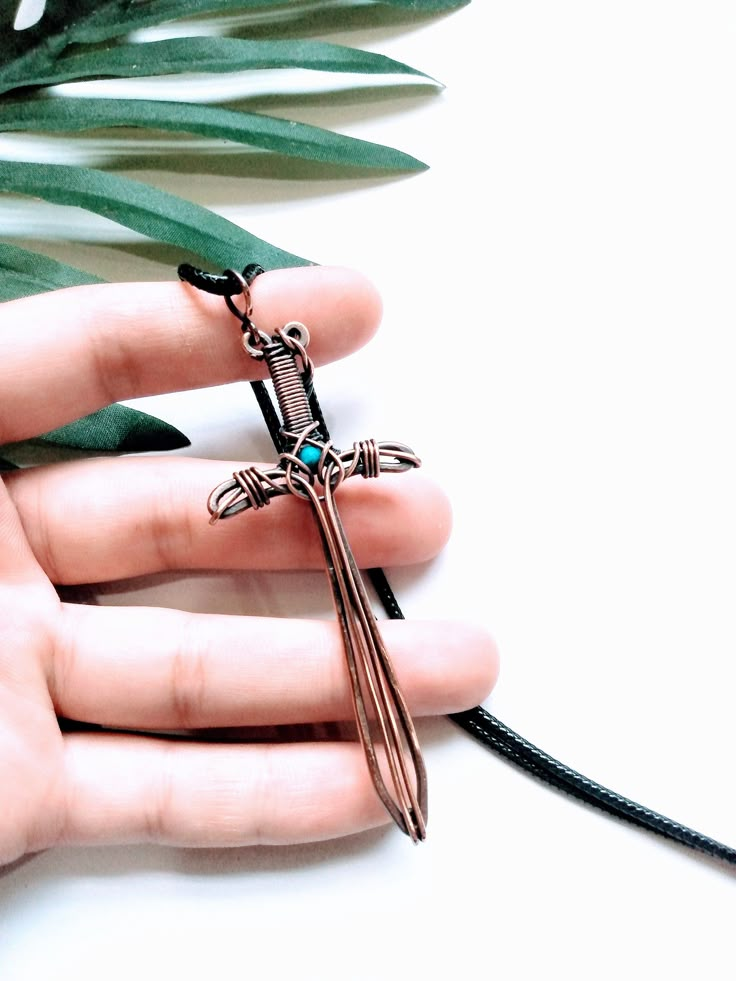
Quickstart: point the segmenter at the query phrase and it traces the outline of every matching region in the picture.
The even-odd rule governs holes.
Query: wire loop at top
[[[233,293],[225,296],[225,303],[232,314],[243,323],[244,330],[251,328],[251,317],[253,309],[252,297],[249,284],[243,275],[232,269],[227,269],[224,274],[235,286]],[[244,302],[244,308],[241,310],[234,301],[234,297],[242,295]]]
[[[181,263],[177,271],[180,279],[205,292],[223,297],[230,312],[241,322],[244,333],[252,334],[251,341],[257,344],[257,334],[250,318],[253,308],[250,286],[257,276],[265,271],[258,263],[247,264],[241,273],[231,268],[225,270],[221,275],[213,274],[195,267],[188,263]],[[236,304],[234,298],[239,296],[244,298],[244,309],[240,309]]]

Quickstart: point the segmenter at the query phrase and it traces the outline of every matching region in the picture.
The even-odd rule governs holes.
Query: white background
[[[733,789],[736,530],[734,315],[736,12],[725,2],[477,0],[453,15],[413,24],[329,35],[409,62],[446,83],[437,96],[416,89],[398,100],[299,106],[291,115],[406,150],[431,164],[429,172],[399,179],[249,180],[130,171],[210,205],[270,241],[319,262],[354,266],[374,278],[385,298],[384,326],[373,344],[343,364],[320,372],[321,397],[345,441],[368,434],[411,442],[452,497],[455,533],[442,558],[418,570],[394,570],[392,577],[408,617],[470,617],[489,626],[501,647],[502,675],[488,707],[507,724],[584,773],[716,838],[736,844],[736,796]],[[445,719],[420,724],[431,782],[431,836],[419,849],[391,829],[317,846],[225,852],[116,848],[46,853],[0,876],[0,975],[4,980],[35,979],[197,978],[354,979],[476,975],[498,978],[733,978],[734,876],[722,867],[604,817],[542,787],[482,749]],[[171,577],[103,595],[103,602],[154,602],[197,609],[329,616],[329,605],[317,576]],[[248,391],[235,387],[145,401],[144,407],[171,419],[193,437],[193,452],[226,458],[261,440]],[[110,278],[164,277],[161,267],[108,250],[93,261]],[[78,265],[93,256],[91,244],[73,250]]]

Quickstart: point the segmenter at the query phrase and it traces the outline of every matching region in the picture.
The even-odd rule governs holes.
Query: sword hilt
[[[283,423],[283,429],[296,435],[302,432],[315,422],[310,403],[307,385],[311,380],[311,363],[304,352],[309,339],[306,329],[300,324],[292,323],[283,328],[260,349],[272,380]],[[298,355],[302,362],[301,371],[297,361]]]

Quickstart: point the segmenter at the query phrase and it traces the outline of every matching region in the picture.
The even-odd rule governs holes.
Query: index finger
[[[263,377],[263,369],[242,351],[240,326],[223,301],[177,281],[169,283],[110,284],[74,287],[0,305],[0,445],[34,436],[71,421],[118,400]],[[258,277],[252,287],[255,326],[269,333],[291,320],[303,321],[311,333],[310,355],[317,364],[335,360],[362,346],[371,337],[380,320],[381,304],[375,288],[358,272],[334,267],[308,267],[270,272]]]

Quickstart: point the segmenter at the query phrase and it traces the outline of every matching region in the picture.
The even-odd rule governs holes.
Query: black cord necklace
[[[402,470],[420,462],[404,444],[356,443],[350,452],[335,451],[312,382],[312,367],[304,349],[309,338],[302,324],[287,325],[270,338],[258,331],[251,320],[250,285],[264,269],[253,263],[239,273],[229,269],[221,277],[182,263],[177,271],[181,279],[197,288],[222,297],[242,325],[245,349],[254,357],[263,357],[271,373],[282,420],[263,382],[250,383],[279,457],[279,464],[268,472],[247,468],[213,490],[208,504],[213,521],[249,508],[265,506],[273,496],[290,492],[311,501],[318,517],[336,609],[342,625],[360,737],[377,792],[397,825],[415,841],[425,837],[426,777],[416,737],[385,651],[373,630],[373,615],[368,613],[364,624],[352,603],[368,603],[334,506],[330,507],[332,493],[346,475],[377,476],[381,470]],[[736,850],[608,789],[563,764],[514,732],[479,705],[448,717],[487,748],[543,782],[610,815],[726,863],[736,866]],[[405,618],[383,570],[377,567],[366,572],[389,619]],[[378,764],[366,710],[367,702],[376,714],[389,763],[387,779]],[[358,599],[354,601],[343,579],[355,579]],[[244,311],[233,300],[237,297],[245,298]],[[313,489],[316,483],[324,488],[322,496]],[[410,756],[410,769],[401,759]]]

